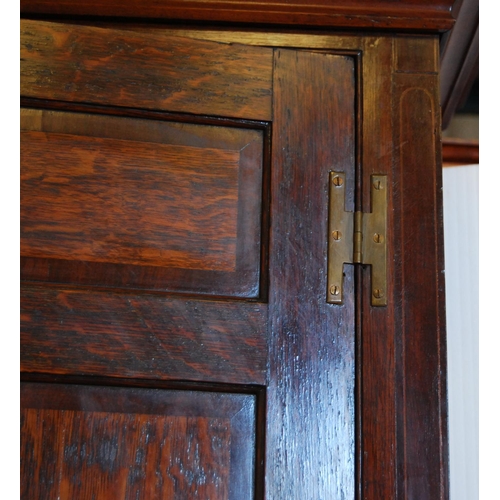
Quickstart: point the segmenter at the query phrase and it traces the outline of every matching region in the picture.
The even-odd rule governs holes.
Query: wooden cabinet
[[[21,26],[21,192],[22,498],[330,499],[443,498],[447,496],[446,403],[440,187],[440,132],[437,59],[438,36],[367,32],[338,34],[242,29],[236,30],[75,20],[23,20]],[[329,181],[331,171],[345,173],[345,210],[370,212],[371,175],[388,176],[387,277],[387,306],[371,305],[370,266],[345,264],[341,305],[328,302]],[[25,12],[35,14],[37,2],[26,2]]]

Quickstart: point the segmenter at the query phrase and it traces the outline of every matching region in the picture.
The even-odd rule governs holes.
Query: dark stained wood
[[[102,499],[201,498],[234,499],[253,499],[255,462],[255,421],[256,399],[254,395],[229,394],[137,388],[81,386],[24,382],[21,386],[22,432],[21,498]]]
[[[264,140],[262,131],[184,124],[87,114],[23,109],[21,117],[21,235],[22,277],[26,279],[84,284],[133,287],[258,298],[260,289],[262,171]]]
[[[276,49],[272,168],[263,175],[271,175],[270,214],[264,202],[262,219],[271,218],[269,304],[198,300],[112,291],[90,292],[80,289],[24,285],[23,370],[34,379],[42,374],[96,379],[125,380],[127,385],[208,383],[211,390],[236,390],[238,384],[258,384],[268,403],[257,408],[257,442],[261,443],[266,428],[266,446],[257,446],[256,463],[266,470],[255,475],[256,498],[289,499],[357,498],[365,500],[427,498],[447,500],[446,367],[441,223],[439,115],[437,92],[437,36],[345,34],[267,33],[259,25],[259,31],[199,30],[180,28],[167,31],[185,38],[326,51],[349,57]],[[387,174],[392,189],[389,194],[388,269],[388,307],[371,307],[369,265],[356,271],[345,265],[347,301],[342,307],[326,305],[327,171],[346,168],[349,178],[347,207],[369,210],[369,176],[373,173]],[[165,29],[160,25],[141,28],[143,36]],[[268,341],[270,360],[260,357]],[[201,124],[207,117],[193,117]]]
[[[316,0],[306,3],[301,0],[288,0],[264,2],[256,0],[208,0],[181,0],[137,2],[136,0],[108,0],[104,3],[96,0],[88,0],[84,2],[76,0],[21,0],[21,13],[25,15],[34,14],[50,14],[78,16],[82,15],[182,20],[215,22],[220,21],[308,26],[343,27],[373,29],[410,29],[428,31],[448,30],[454,23],[451,14],[452,0],[407,0],[403,2],[389,0],[374,2],[367,0]]]
[[[94,103],[150,109],[264,120],[270,119],[271,103],[272,49],[211,43],[169,37],[159,34],[144,35],[99,28],[21,20],[21,95],[27,97]]]
[[[266,306],[258,303],[231,303],[175,299],[156,296],[140,296],[107,292],[93,292],[24,285],[21,290],[21,371],[58,374],[95,375],[144,379],[208,381],[225,383],[264,384],[266,377]]]
[[[393,230],[394,216],[391,206],[393,189],[388,191],[388,212],[387,257],[388,301],[386,307],[371,307],[371,287],[369,266],[359,270],[357,286],[357,346],[356,361],[357,365],[358,459],[358,499],[396,498],[397,464],[395,452],[397,448],[397,437],[395,425],[396,410],[394,396],[396,386],[394,348],[397,327],[393,320],[395,298],[393,294],[394,258],[392,246],[397,236]],[[384,37],[379,37],[366,40],[363,46],[361,81],[362,88],[359,145],[361,157],[360,166],[360,188],[358,194],[358,210],[371,211],[371,174],[387,174],[388,185],[393,185],[393,147],[392,124],[386,117],[392,113],[392,69],[394,64],[396,40]]]
[[[329,170],[345,171],[348,177],[349,191],[348,207],[353,208],[354,174],[354,65],[352,59],[340,56],[277,49],[275,57],[271,234],[270,250],[270,349],[269,368],[266,477],[266,498],[293,499],[354,498],[354,364],[353,271],[347,268],[344,287],[345,303],[341,306],[326,304],[326,275],[328,192]]]
[[[370,303],[370,271],[368,266],[363,270],[358,290],[364,290],[358,297],[360,311],[357,355],[359,388],[358,397],[360,484],[359,498],[447,498],[448,471],[446,457],[446,387],[442,322],[444,313],[442,289],[436,290],[437,276],[441,269],[442,249],[437,242],[442,226],[436,174],[440,128],[438,98],[436,92],[438,67],[437,52],[438,38],[406,36],[398,36],[390,42],[381,38],[376,50],[363,52],[362,176],[363,196],[361,202],[364,211],[370,211],[370,174],[387,173],[390,185],[388,219],[388,289],[388,305],[384,308],[373,308]],[[436,377],[431,390],[427,378],[418,379],[405,371],[408,361],[421,370],[426,370],[429,378]],[[428,329],[424,336],[417,322],[403,321],[402,306],[425,321]],[[413,102],[412,86],[429,97],[425,103],[415,99],[414,108],[403,112],[402,96],[408,104]],[[402,392],[407,380],[414,393],[405,400]],[[403,357],[400,346],[406,342],[415,347]],[[418,299],[407,295],[407,290],[414,287],[419,289]],[[410,161],[403,166],[400,154],[403,149]],[[429,491],[419,489],[422,481],[429,481]],[[402,178],[406,174],[413,180],[405,184],[403,193]],[[429,393],[429,397],[419,400],[415,392]],[[425,229],[416,237],[411,237],[423,223]],[[393,121],[384,119],[385,110],[394,116]],[[407,261],[406,250],[417,260]],[[439,357],[431,357],[439,344]],[[406,137],[401,136],[401,127],[406,129]],[[407,235],[406,240],[401,240],[403,230]],[[434,308],[433,316],[425,307]],[[425,198],[419,189],[426,189]],[[407,86],[398,85],[404,80]],[[433,257],[426,255],[431,250]]]
[[[438,92],[438,78],[434,74],[400,74],[394,76],[395,91],[394,95],[396,111],[394,132],[397,147],[394,198],[397,239],[394,246],[396,267],[395,294],[396,303],[395,320],[400,333],[396,343],[396,373],[399,383],[396,391],[398,442],[398,497],[448,499],[448,457],[446,389],[446,336],[444,310],[444,259],[442,229],[442,193],[440,135],[441,125]]]
[[[420,37],[409,35],[399,35],[394,42],[394,65],[397,72],[410,72],[437,73],[439,65],[439,55],[438,46],[433,43],[429,43],[430,37]]]
[[[461,139],[443,138],[442,145],[443,167],[470,164],[479,164],[479,140],[467,140]]]

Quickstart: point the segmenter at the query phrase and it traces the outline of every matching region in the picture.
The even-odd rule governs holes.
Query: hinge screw
[[[378,190],[382,189],[382,182],[379,180],[378,180],[374,182],[373,185],[376,190]]]
[[[340,287],[336,285],[332,285],[330,288],[330,294],[333,295],[339,295],[340,293]]]
[[[376,233],[375,233],[373,237],[374,242],[377,243],[382,243],[384,239],[382,234]]]
[[[374,289],[373,292],[373,296],[378,299],[382,298],[384,295],[382,290],[380,289]]]
[[[332,181],[335,186],[338,187],[342,186],[343,185],[343,181],[342,177],[338,176],[334,176]]]
[[[341,240],[342,236],[342,233],[340,231],[336,230],[332,232],[332,236],[335,241],[337,241]]]

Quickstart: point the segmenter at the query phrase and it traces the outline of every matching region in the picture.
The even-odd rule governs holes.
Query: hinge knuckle
[[[358,264],[363,263],[363,234],[362,229],[363,217],[363,213],[357,210],[354,214],[354,223],[353,246],[353,254],[352,263]]]

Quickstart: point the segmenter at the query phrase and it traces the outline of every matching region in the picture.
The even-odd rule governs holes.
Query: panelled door
[[[346,172],[346,210],[354,209],[355,105],[354,62],[348,57],[329,53],[220,43],[149,33],[35,21],[21,21],[21,331],[22,499],[298,499],[302,500],[353,499],[355,490],[354,347],[354,281],[351,266],[345,266],[343,304],[327,304],[328,181],[330,171]]]

